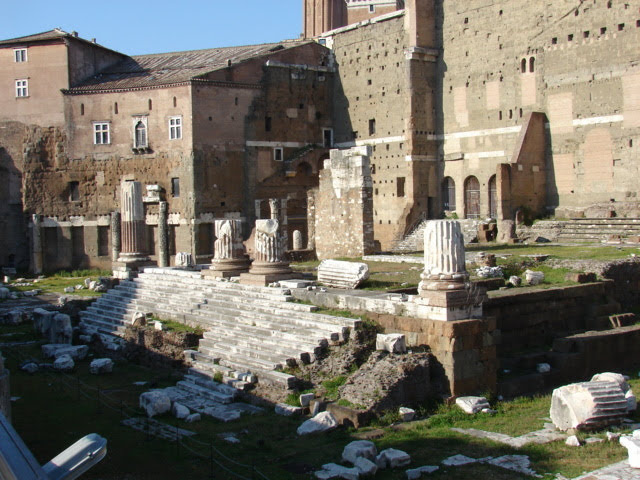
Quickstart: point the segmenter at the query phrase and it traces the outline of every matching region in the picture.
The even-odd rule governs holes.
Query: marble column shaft
[[[34,274],[42,274],[43,270],[43,252],[42,247],[41,224],[41,216],[35,213],[32,217],[32,252],[33,264],[32,269]]]
[[[159,204],[158,227],[158,267],[167,267],[169,266],[168,231],[168,223],[167,212],[168,206],[166,201],[160,201]]]
[[[111,220],[110,224],[111,228],[112,258],[113,261],[117,261],[119,257],[120,253],[121,245],[121,217],[120,212],[116,211],[111,212]]]
[[[145,245],[146,227],[141,183],[134,181],[124,181],[121,186],[121,213],[122,217],[121,228],[121,255],[144,255],[146,250]]]

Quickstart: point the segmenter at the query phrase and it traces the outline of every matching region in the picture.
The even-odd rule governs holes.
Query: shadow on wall
[[[24,216],[21,193],[22,175],[10,153],[5,147],[0,146],[0,230],[2,234],[0,238],[0,266],[16,268],[20,270],[27,270],[29,266],[29,257],[28,238]]]

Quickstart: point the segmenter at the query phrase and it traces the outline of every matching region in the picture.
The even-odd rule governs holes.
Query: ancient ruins
[[[0,41],[0,258],[7,288],[0,286],[1,325],[34,324],[42,362],[34,358],[19,364],[22,371],[74,372],[91,354],[90,375],[110,374],[122,358],[160,369],[181,368],[181,380],[140,394],[139,408],[147,418],[127,418],[123,425],[175,441],[194,432],[170,428],[151,417],[169,413],[189,424],[207,416],[226,423],[271,407],[281,416],[308,416],[295,431],[303,437],[343,426],[359,427],[393,410],[407,423],[418,415],[413,407],[444,397],[470,415],[497,415],[488,396],[514,397],[552,391],[549,423],[540,430],[514,436],[461,428],[459,434],[490,439],[513,448],[558,441],[582,445],[572,433],[631,423],[638,402],[621,371],[639,365],[640,327],[633,312],[640,301],[640,268],[635,253],[604,264],[581,259],[579,272],[571,270],[562,286],[551,285],[536,268],[550,256],[536,252],[524,261],[527,270],[511,276],[507,253],[499,266],[490,248],[476,256],[467,252],[468,244],[615,243],[620,250],[640,245],[640,208],[638,174],[640,135],[640,12],[631,2],[562,0],[542,5],[522,0],[303,0],[303,34],[297,39],[267,44],[131,56],[59,29]],[[412,460],[404,450],[378,449],[368,440],[347,445],[341,464],[328,463],[315,472],[317,478],[355,478],[385,468],[405,468]],[[112,273],[63,289],[71,296],[84,288],[102,296],[72,308],[63,294],[43,301],[36,283],[50,272],[98,268]],[[410,479],[447,467],[480,463],[535,476],[527,456],[468,457],[453,454],[438,464],[408,469]],[[370,265],[405,262],[421,281],[383,289],[370,279]],[[11,421],[9,374],[0,355],[0,413]],[[640,468],[639,424],[635,434],[614,437],[629,450],[631,468]],[[171,321],[195,329],[187,335],[169,335],[164,324]],[[331,399],[325,378],[342,380]],[[549,268],[567,266],[555,258]]]

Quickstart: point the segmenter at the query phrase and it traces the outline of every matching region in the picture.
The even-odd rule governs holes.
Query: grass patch
[[[183,323],[171,320],[167,320],[163,319],[153,316],[150,321],[157,321],[161,322],[163,326],[163,330],[172,332],[183,333],[192,333],[201,336],[203,335],[204,331],[202,327],[192,327]]]
[[[26,358],[40,358],[40,346],[3,347],[7,368],[11,370],[11,395],[21,398],[12,404],[13,425],[42,465],[83,436],[94,431],[102,435],[109,441],[107,457],[81,478],[113,480],[122,478],[163,480],[209,478],[212,472],[209,458],[195,456],[181,445],[154,438],[120,425],[121,408],[143,414],[138,408],[138,396],[145,390],[173,385],[181,376],[166,370],[155,370],[117,361],[112,375],[96,376],[88,374],[90,358],[77,363],[76,371],[71,377],[44,370],[33,375],[20,371],[19,363]],[[498,413],[494,415],[466,415],[454,406],[426,406],[418,410],[428,418],[407,424],[388,425],[396,421],[395,412],[391,412],[376,426],[383,431],[382,437],[375,440],[378,449],[395,448],[406,451],[413,458],[409,469],[422,465],[439,465],[442,460],[457,453],[476,458],[513,454],[528,455],[532,462],[532,468],[549,480],[559,473],[569,478],[627,458],[627,451],[616,442],[607,442],[575,448],[565,446],[563,440],[544,445],[528,445],[519,450],[485,439],[478,439],[452,431],[451,427],[474,428],[516,436],[540,429],[549,413],[550,395],[492,404]],[[269,480],[307,480],[322,464],[339,461],[345,445],[356,438],[352,429],[340,428],[327,434],[299,437],[295,431],[303,419],[275,415],[268,406],[262,414],[245,416],[235,422],[223,423],[206,416],[199,423],[187,424],[168,415],[158,417],[160,421],[196,432],[194,439],[205,445],[197,450],[208,454],[210,444],[221,453],[237,462],[258,468]],[[531,478],[493,466],[476,464],[463,467],[442,467],[428,478],[440,480],[484,479],[511,480]],[[10,338],[16,334],[28,334],[29,325],[11,326],[1,325],[0,338]],[[215,459],[235,472],[248,478],[262,478],[248,470],[228,462],[216,453]],[[398,480],[406,477],[403,469],[379,471],[375,479]],[[335,392],[344,382],[344,377],[336,377],[324,382],[322,387]],[[220,434],[233,432],[241,442],[233,446],[221,440]],[[109,397],[109,407],[98,403],[95,393],[99,387],[101,394]],[[635,370],[630,383],[635,392],[640,391],[640,381]],[[87,386],[82,388],[91,395],[78,394],[77,381]],[[220,467],[214,464],[214,475],[222,475]],[[640,422],[640,412],[629,417]],[[133,385],[138,381],[149,382],[144,386]],[[588,435],[604,437],[603,431]]]
[[[347,376],[341,375],[324,381],[321,384],[324,389],[324,395],[327,400],[334,401],[338,399],[339,395],[338,388],[346,382]]]
[[[542,244],[528,245],[521,244],[509,245],[484,245],[466,245],[466,251],[471,252],[487,252],[495,254],[529,255],[540,254],[549,255],[553,258],[562,259],[587,260],[614,260],[629,257],[631,253],[635,253],[639,247],[630,247],[606,246],[598,244],[588,244],[577,246],[566,246]]]
[[[96,281],[99,277],[110,277],[112,272],[105,270],[74,270],[72,271],[61,271],[40,279],[27,279],[28,282],[34,284],[31,286],[18,286],[10,284],[8,286],[13,290],[22,292],[36,289],[40,289],[44,293],[54,293],[68,295],[99,297],[102,293],[84,288],[80,290],[75,290],[71,293],[63,292],[66,287],[74,287],[77,285],[84,285],[85,278],[89,278]]]

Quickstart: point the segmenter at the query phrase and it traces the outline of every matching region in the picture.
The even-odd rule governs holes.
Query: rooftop
[[[314,42],[298,40],[282,41],[284,42],[243,46],[154,54],[126,57],[121,61],[69,90],[73,93],[150,87],[182,83],[214,71],[242,62],[281,50]]]

